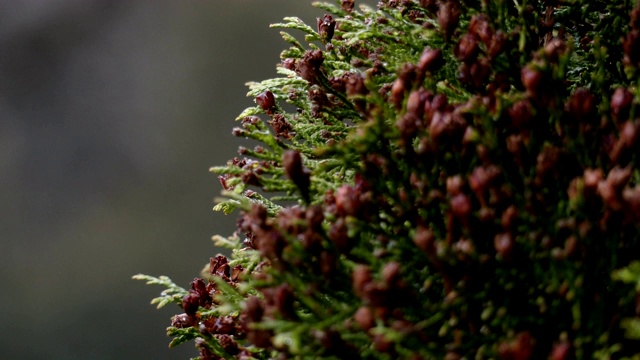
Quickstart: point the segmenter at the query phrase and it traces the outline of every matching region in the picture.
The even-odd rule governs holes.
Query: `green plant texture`
[[[175,302],[180,310],[167,330],[172,346],[193,340],[201,359],[640,359],[640,144],[640,119],[635,116],[640,98],[640,6],[629,0],[382,0],[375,9],[343,0],[313,4],[327,13],[313,27],[292,16],[275,25],[290,47],[282,52],[278,78],[247,84],[256,105],[239,114],[234,134],[259,145],[239,148],[239,156],[211,171],[219,176],[224,196],[214,210],[238,214],[237,231],[229,237],[214,236],[214,245],[232,250],[230,256],[216,255],[186,290],[164,277],[135,276],[168,289],[152,302],[160,306]]]

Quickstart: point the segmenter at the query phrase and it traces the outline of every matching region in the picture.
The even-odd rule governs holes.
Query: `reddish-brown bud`
[[[459,354],[454,351],[448,351],[445,356],[444,359],[445,360],[461,360],[462,358]]]
[[[527,332],[519,333],[516,338],[510,342],[500,344],[498,351],[500,355],[501,359],[526,360],[532,359],[535,342],[531,335]]]
[[[439,3],[439,7],[437,15],[438,22],[447,39],[450,38],[453,33],[458,25],[459,21],[460,13],[457,2],[455,1],[444,1]]]
[[[340,252],[345,253],[351,250],[352,245],[351,240],[349,237],[347,225],[343,218],[338,218],[331,226],[329,232],[329,237],[336,247]]]
[[[424,252],[429,255],[434,254],[435,250],[434,244],[435,240],[435,235],[432,230],[426,227],[422,226],[418,226],[418,227],[414,236],[413,239],[414,244]]]
[[[615,210],[620,210],[622,206],[620,201],[619,196],[611,184],[607,181],[602,181],[598,184],[597,191],[600,196],[605,204],[609,207]]]
[[[574,235],[570,235],[565,241],[564,251],[564,255],[567,257],[573,257],[577,252],[579,247],[579,243],[578,238]]]
[[[526,90],[528,95],[532,97],[537,97],[540,93],[543,81],[543,74],[539,71],[530,66],[527,66],[521,69],[521,80]]]
[[[202,338],[196,338],[195,340],[195,344],[197,349],[199,353],[199,357],[198,359],[206,360],[210,360],[218,358],[209,348],[206,344],[206,341]]]
[[[450,201],[451,208],[453,215],[461,219],[465,219],[469,216],[471,212],[472,206],[470,199],[463,193],[461,193],[452,197]]]
[[[513,134],[508,136],[506,140],[507,144],[507,150],[511,153],[514,158],[515,163],[520,167],[524,166],[523,165],[523,158],[525,147],[523,136],[520,134]]]
[[[175,327],[176,328],[183,328],[190,327],[194,325],[194,317],[184,313],[176,315],[171,318],[171,326]]]
[[[472,85],[472,79],[470,69],[470,65],[466,63],[459,63],[457,77],[460,82],[468,86]]]
[[[218,177],[219,181],[222,187],[225,191],[231,190],[230,185],[227,184],[228,175],[221,175],[219,176]]]
[[[514,241],[510,233],[502,233],[496,235],[494,239],[494,246],[497,253],[499,255],[504,259],[508,259],[513,249],[514,245]]]
[[[583,177],[585,195],[589,195],[594,193],[597,189],[600,182],[604,178],[604,174],[601,168],[596,169],[585,169]]]
[[[320,330],[314,331],[314,336],[326,350],[327,354],[334,354],[336,358],[351,358],[355,356],[353,347],[346,342],[342,338],[339,332],[335,330],[329,329],[321,331]]]
[[[402,105],[405,95],[406,87],[404,81],[398,77],[393,84],[391,90],[390,99],[393,104],[397,110],[401,109]]]
[[[491,208],[486,207],[482,207],[479,211],[479,219],[483,222],[493,222],[495,219],[495,211]]]
[[[372,279],[371,273],[369,267],[362,265],[357,265],[354,269],[352,275],[352,280],[353,288],[356,294],[361,297],[364,296],[366,286],[371,283]]]
[[[401,265],[398,262],[392,261],[384,265],[381,272],[381,277],[384,283],[388,286],[393,287],[396,285],[400,278]]]
[[[487,47],[487,54],[489,59],[493,59],[502,53],[505,48],[508,39],[506,34],[502,30],[498,30],[492,38],[490,43]]]
[[[546,57],[550,62],[557,63],[560,56],[566,52],[566,44],[562,40],[558,38],[554,38],[545,45],[544,49],[544,53]]]
[[[207,286],[202,278],[195,278],[191,283],[191,288],[190,292],[194,293],[198,296],[200,306],[210,305],[212,300],[208,290]]]
[[[501,224],[504,230],[510,230],[514,228],[515,226],[515,222],[518,216],[518,212],[515,206],[511,205],[504,211],[501,217]]]
[[[364,77],[359,73],[348,73],[345,77],[346,79],[345,88],[348,97],[353,97],[357,96],[366,95],[368,90],[364,83]]]
[[[347,76],[341,76],[337,77],[335,76],[330,78],[329,81],[331,88],[338,92],[346,92],[346,88]]]
[[[508,114],[511,121],[511,126],[516,130],[527,128],[531,119],[533,115],[533,110],[531,104],[528,100],[522,100],[513,104],[508,110]]]
[[[191,316],[195,315],[199,307],[200,299],[199,297],[196,293],[190,292],[188,294],[183,297],[182,302],[183,309],[187,315]]]
[[[484,191],[494,180],[500,173],[499,169],[496,166],[492,165],[487,167],[481,166],[476,167],[468,177],[468,182],[470,187],[474,192],[478,194]]]
[[[309,229],[308,230],[297,236],[306,251],[311,255],[318,255],[322,249],[322,237],[319,233]]]
[[[549,357],[549,360],[569,360],[574,359],[574,355],[572,345],[567,341],[562,341],[555,344]]]
[[[294,319],[297,317],[294,308],[294,303],[295,299],[294,294],[292,290],[289,285],[283,284],[275,289],[274,297],[274,301],[279,313],[286,319]]]
[[[623,120],[627,118],[633,101],[633,94],[623,87],[620,87],[615,90],[611,98],[611,103],[610,103],[612,115],[615,120],[619,121]]]
[[[469,32],[477,36],[485,45],[485,46],[489,47],[494,36],[494,32],[489,23],[489,19],[487,15],[483,14],[477,14],[472,17],[469,26]]]
[[[325,251],[320,252],[320,270],[323,275],[328,279],[332,279],[332,276],[336,269],[337,265],[337,255],[333,252]]]
[[[477,40],[474,34],[466,33],[460,39],[454,51],[455,56],[461,61],[469,64],[473,62],[477,58],[478,50],[479,50]]]
[[[418,63],[418,69],[421,74],[428,72],[432,73],[436,71],[441,68],[444,64],[442,52],[440,49],[433,49],[426,47],[422,53]]]
[[[236,322],[236,318],[232,316],[224,316],[216,318],[216,317],[209,318],[201,322],[200,329],[202,333],[217,334],[224,334],[233,335],[237,333],[238,327]]]
[[[625,202],[626,206],[629,210],[628,212],[632,217],[636,219],[636,221],[640,220],[640,185],[637,185],[631,188],[628,187],[624,189],[623,188],[622,197]]]
[[[361,207],[361,202],[359,196],[359,191],[356,191],[353,186],[347,185],[343,185],[335,192],[335,200],[336,206],[338,213],[344,215],[349,216],[353,216],[357,215]]]
[[[486,86],[486,82],[490,74],[491,70],[490,65],[486,59],[480,59],[474,62],[469,69],[470,83],[468,84],[473,86],[473,88],[480,89],[484,88]]]
[[[559,162],[561,155],[561,151],[559,148],[552,146],[545,146],[542,150],[537,156],[536,171],[536,185],[542,185],[544,180],[548,176],[552,173],[557,173],[558,170],[557,165]]]
[[[611,169],[608,175],[606,180],[616,191],[620,191],[629,181],[631,177],[632,172],[632,168],[629,166],[624,168],[618,167],[620,166],[616,166]]]
[[[286,244],[286,241],[282,234],[275,230],[267,230],[269,231],[264,231],[258,236],[254,239],[254,243],[255,247],[259,250],[262,255],[270,259],[280,258],[283,250]]]
[[[630,20],[629,24],[631,28],[636,30],[640,29],[640,6],[636,6],[631,10],[630,15]]]
[[[421,120],[424,114],[425,104],[433,95],[422,88],[418,90],[411,93],[408,98],[406,108],[406,112],[416,119]]]
[[[361,306],[355,313],[353,317],[355,321],[363,330],[367,331],[375,326],[375,318],[373,312],[370,307],[366,306]]]
[[[304,167],[300,152],[293,150],[284,151],[282,163],[287,177],[296,185],[305,201],[309,202],[310,171]]]
[[[461,191],[464,184],[462,177],[459,175],[454,175],[456,176],[448,177],[446,180],[446,189],[448,194],[452,196],[454,196],[458,195]]]
[[[343,10],[350,13],[352,12],[354,8],[355,2],[354,0],[341,0],[341,5]]]
[[[214,336],[218,342],[221,347],[229,354],[231,355],[235,355],[239,353],[239,347],[235,340],[234,340],[232,336],[224,334],[218,334]]]
[[[315,205],[307,208],[305,212],[305,217],[307,224],[309,228],[315,230],[319,230],[321,226],[324,219],[323,209],[319,205]]]
[[[296,67],[296,59],[292,58],[287,58],[283,60],[282,61],[281,66],[289,70],[295,71]]]
[[[292,132],[293,128],[289,122],[285,118],[283,114],[275,114],[272,119],[267,122],[271,125],[273,129],[275,136],[280,138],[289,139],[293,136]]]
[[[420,0],[419,5],[420,3],[420,6],[435,14],[437,12],[438,8],[438,1],[436,0]]]
[[[231,281],[236,282],[240,280],[240,277],[244,271],[244,269],[242,265],[240,264],[238,264],[234,266],[231,272]]]
[[[241,120],[243,127],[247,127],[250,125],[255,125],[261,121],[259,117],[255,116],[246,116]],[[259,95],[258,96],[265,94],[263,93]]]
[[[314,106],[319,107],[317,108],[322,109],[324,107],[328,104],[329,104],[329,100],[326,93],[320,88],[316,86],[315,86],[308,90],[308,98],[313,102]]]
[[[586,89],[580,88],[575,90],[565,105],[565,110],[574,121],[587,122],[593,121],[596,116],[595,97]]]
[[[246,185],[255,186],[261,186],[262,182],[260,178],[256,173],[255,171],[251,170],[246,172],[241,175],[241,179]]]
[[[268,115],[272,115],[276,110],[276,103],[274,94],[268,90],[261,93],[256,96],[255,101]]]
[[[231,274],[230,273],[230,268],[228,260],[224,255],[218,255],[214,258],[210,258],[209,270],[210,274],[228,278]]]
[[[245,304],[244,312],[247,316],[250,321],[254,322],[258,322],[262,319],[264,312],[264,308],[261,300],[254,296],[250,296],[247,300]]]
[[[322,73],[321,66],[324,60],[323,54],[321,50],[310,50],[305,53],[302,58],[298,60],[296,69],[296,73],[305,80],[312,84],[319,84]]]
[[[437,94],[432,97],[430,101],[425,102],[425,115],[428,119],[432,117],[436,111],[442,112],[449,111],[454,107],[450,104],[448,100],[449,100],[445,94]]]
[[[625,65],[637,67],[640,62],[640,32],[636,29],[629,32],[623,40],[623,46],[624,56],[623,60]]]
[[[268,348],[272,346],[271,339],[273,335],[271,331],[267,330],[252,330],[247,333],[247,340],[252,344],[260,348]],[[252,357],[252,356],[248,358],[250,359]]]
[[[640,129],[640,124],[637,124],[633,121],[629,120],[624,123],[621,127],[620,136],[620,140],[624,147],[628,149],[632,149],[638,140]]]
[[[367,94],[368,90],[365,84],[364,77],[359,73],[349,73],[346,77],[346,82],[345,86],[348,99],[349,98],[355,98],[355,103],[359,111],[364,112],[366,108],[366,104],[365,100],[360,97]]]
[[[429,133],[432,139],[438,144],[438,140],[447,134],[451,126],[452,120],[451,112],[446,112],[436,111],[431,119],[429,126]]]
[[[454,247],[455,250],[461,255],[463,256],[459,257],[463,259],[470,255],[474,254],[475,248],[474,243],[469,239],[464,239],[464,238],[455,242]]]
[[[382,333],[374,335],[373,342],[373,347],[378,351],[384,353],[388,353],[392,351],[394,347],[394,342],[386,338],[386,336]]]
[[[321,18],[317,18],[317,25],[318,33],[320,37],[323,42],[329,42],[333,38],[336,22],[330,14],[326,14]]]
[[[364,291],[363,300],[365,304],[369,304],[375,307],[387,307],[391,306],[396,303],[407,299],[405,298],[399,297],[397,292],[392,290],[384,284],[376,283],[370,283],[365,286]]]

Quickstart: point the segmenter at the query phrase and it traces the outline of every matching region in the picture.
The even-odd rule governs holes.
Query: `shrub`
[[[374,9],[346,0],[314,4],[327,12],[314,29],[293,16],[275,25],[291,47],[281,53],[280,77],[248,85],[256,106],[245,109],[233,134],[261,143],[251,149],[243,147],[226,166],[211,168],[219,177],[225,199],[214,208],[228,213],[240,209],[237,231],[229,237],[214,236],[215,245],[232,249],[232,256],[215,255],[201,276],[184,290],[165,277],[135,276],[168,287],[154,304],[178,303],[183,312],[173,317],[168,332],[174,345],[194,339],[201,359],[333,358],[358,359],[535,359],[640,358],[636,351],[640,337],[640,124],[638,117],[640,48],[640,7],[623,0],[476,1],[472,0],[385,0]],[[304,43],[285,31],[304,34]]]

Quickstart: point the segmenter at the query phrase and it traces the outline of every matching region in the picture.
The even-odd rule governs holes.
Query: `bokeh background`
[[[177,306],[158,311],[148,302],[162,290],[131,279],[133,273],[166,274],[185,287],[215,252],[209,237],[215,233],[229,235],[236,217],[212,213],[213,200],[221,190],[217,179],[207,169],[231,159],[241,141],[230,136],[236,115],[253,102],[246,98],[245,82],[274,76],[279,53],[287,46],[268,25],[292,14],[311,22],[323,12],[310,6],[311,0],[208,0],[186,1],[142,0],[0,0],[0,359],[185,359],[197,355],[191,343],[169,350],[165,329]]]

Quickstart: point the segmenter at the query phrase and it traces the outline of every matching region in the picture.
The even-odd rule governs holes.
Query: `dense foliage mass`
[[[240,157],[211,170],[219,175],[226,199],[215,207],[227,213],[241,209],[237,232],[228,238],[214,237],[215,244],[233,249],[231,257],[215,256],[187,291],[163,277],[136,276],[169,287],[155,303],[178,303],[184,312],[173,317],[168,333],[174,345],[194,339],[202,359],[332,358],[355,359],[543,359],[640,358],[640,217],[640,122],[638,118],[640,49],[640,7],[629,0],[385,0],[373,9],[344,0],[316,6],[327,12],[314,29],[294,17],[274,25],[291,47],[282,53],[278,70],[282,77],[248,85],[257,105],[242,112],[234,135],[258,141],[257,147],[239,149]],[[303,32],[304,43],[285,31]]]

